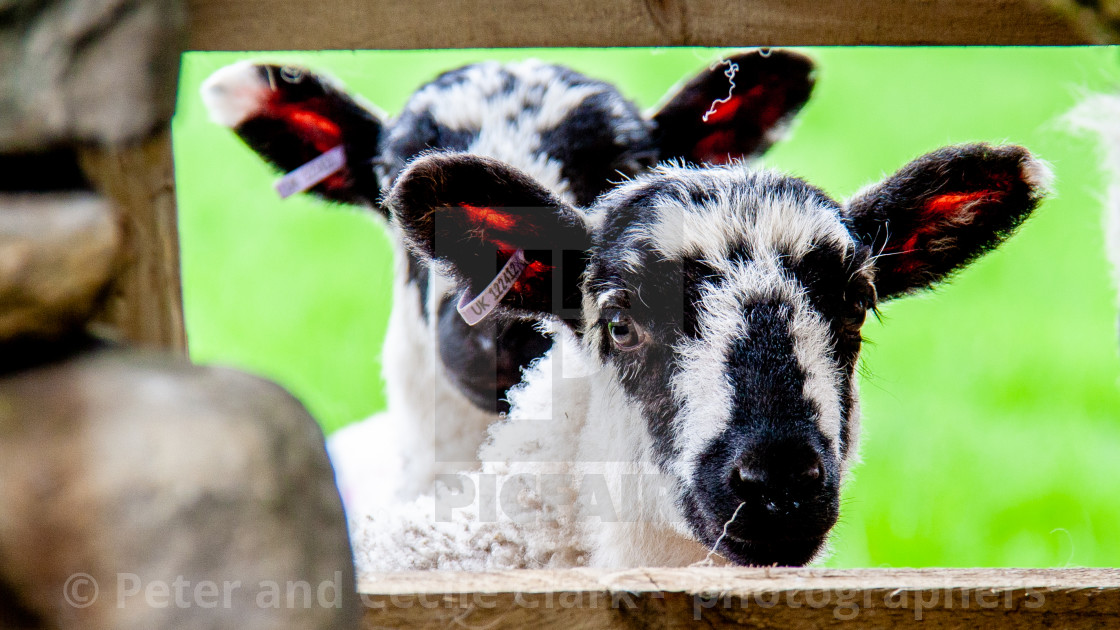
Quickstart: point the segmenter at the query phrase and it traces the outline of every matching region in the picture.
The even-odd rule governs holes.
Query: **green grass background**
[[[769,152],[765,164],[802,176],[840,198],[900,167],[911,158],[948,143],[980,141],[1022,143],[1051,164],[1057,176],[1055,193],[1013,240],[935,293],[885,305],[882,323],[871,321],[865,329],[862,462],[847,487],[829,566],[1120,566],[1120,362],[1117,351],[1116,316],[1100,230],[1103,181],[1091,139],[1069,134],[1060,118],[1087,92],[1116,88],[1120,68],[1115,48],[825,49],[808,50],[819,62],[818,88],[789,138]],[[653,105],[680,79],[702,69],[719,51],[699,49],[562,50],[273,53],[264,54],[192,53],[185,55],[174,134],[186,315],[191,354],[198,362],[229,364],[278,380],[302,400],[329,431],[383,408],[379,352],[390,306],[391,257],[385,232],[369,215],[300,197],[280,202],[271,190],[274,175],[230,133],[208,122],[196,92],[211,70],[245,57],[303,63],[330,72],[392,115],[412,90],[441,71],[476,60],[535,57],[556,61],[612,82],[644,108]]]

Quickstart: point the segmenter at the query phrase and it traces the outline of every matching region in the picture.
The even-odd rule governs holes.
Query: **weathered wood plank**
[[[305,0],[189,0],[192,50],[390,49],[431,48],[561,46],[761,45],[958,44],[1097,44],[1117,40],[1105,17],[1070,0],[801,0],[571,0],[565,2],[506,0],[380,0],[330,0],[309,5]]]
[[[1084,569],[1019,570],[1015,569],[849,570],[705,568],[651,569],[625,570],[510,571],[475,574],[451,573],[410,573],[373,576],[358,585],[367,609],[364,628],[537,628],[669,628],[702,626],[800,629],[830,627],[853,621],[863,628],[931,627],[1038,628],[1099,628],[1120,623],[1120,570]]]
[[[144,143],[107,148],[83,148],[80,154],[83,168],[94,184],[114,202],[123,225],[125,245],[125,259],[122,273],[116,280],[101,319],[131,343],[185,352],[186,346],[179,267],[179,248],[170,131],[165,129]]]

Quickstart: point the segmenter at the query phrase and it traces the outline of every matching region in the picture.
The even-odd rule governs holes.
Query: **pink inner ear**
[[[293,104],[272,102],[268,111],[268,116],[285,122],[303,142],[309,143],[318,154],[324,153],[342,144],[340,127],[326,116],[305,107]],[[350,185],[348,169],[344,168],[317,183],[316,188],[345,189]]]
[[[512,230],[517,226],[518,220],[514,215],[500,211],[490,207],[470,205],[462,202],[459,206],[467,212],[469,225],[477,229],[495,229],[508,232]]]
[[[956,214],[967,205],[973,202],[982,200],[988,196],[999,194],[995,191],[989,191],[985,190],[968,193],[949,193],[936,196],[928,200],[924,207],[924,214],[928,215],[933,214],[944,216]]]
[[[759,131],[764,134],[778,122],[786,112],[782,96],[771,86],[760,83],[742,94],[732,96],[725,102],[716,102],[704,122],[716,128],[695,142],[692,154],[693,161],[714,164],[728,164],[732,159],[754,152],[755,146],[743,146],[744,142],[754,143],[758,139],[754,137]],[[737,115],[743,118],[738,125],[735,120]]]
[[[1002,192],[995,190],[983,190],[965,193],[946,193],[932,197],[923,205],[919,222],[914,231],[900,244],[889,245],[886,251],[897,252],[905,259],[897,262],[898,270],[907,273],[915,271],[921,264],[918,260],[904,256],[917,250],[919,241],[923,236],[932,236],[945,229],[947,224],[941,221],[954,219],[961,221],[971,217],[971,212],[966,216],[964,212],[972,203],[988,200],[999,196]]]
[[[300,139],[312,145],[318,153],[323,153],[342,143],[341,130],[337,123],[318,111],[314,100],[298,103],[287,103],[281,101],[279,93],[275,93],[265,109],[264,116],[283,121],[289,125]]]
[[[734,130],[729,129],[715,131],[701,139],[695,146],[693,153],[693,157],[696,162],[706,162],[712,164],[728,164],[736,153],[735,148],[736,135]]]
[[[723,123],[732,118],[743,103],[745,98],[757,97],[760,92],[761,86],[756,86],[749,91],[746,95],[739,95],[730,97],[726,102],[716,103],[714,110],[703,120],[708,124],[718,124]]]
[[[726,102],[716,103],[714,108],[704,121],[708,124],[724,124],[730,122],[743,106],[749,103],[762,105],[753,122],[756,127],[764,131],[772,128],[785,113],[784,102],[784,94],[780,94],[771,86],[760,84],[754,86],[744,94],[732,96]],[[765,97],[768,89],[772,91],[769,98]]]
[[[553,271],[554,267],[546,264],[538,260],[535,260],[528,263],[525,269],[512,287],[512,291],[517,294],[526,295],[542,277],[547,272]]]

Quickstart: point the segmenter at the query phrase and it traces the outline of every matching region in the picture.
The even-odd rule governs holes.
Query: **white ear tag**
[[[279,195],[283,199],[298,193],[303,192],[319,183],[339,170],[345,165],[345,155],[343,145],[338,145],[288,173],[276,182],[275,188]]]
[[[523,250],[517,249],[498,274],[477,297],[468,300],[468,292],[464,291],[457,305],[457,310],[466,323],[472,327],[489,315],[497,306],[524,271],[527,265]]]

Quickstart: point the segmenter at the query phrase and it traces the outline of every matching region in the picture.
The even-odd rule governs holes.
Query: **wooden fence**
[[[285,50],[563,46],[942,45],[1076,45],[1114,43],[1120,10],[1114,3],[1064,0],[571,0],[379,0],[188,0],[190,50]],[[823,628],[850,622],[865,628],[927,627],[1086,628],[1120,627],[1120,570],[851,570],[686,568],[682,569],[523,571],[477,574],[436,573],[388,575],[359,585],[366,605],[365,627],[560,628],[691,627]],[[185,351],[169,132],[163,128],[146,144],[108,153],[89,150],[81,156],[88,172],[124,211],[130,252],[129,268],[104,316],[124,337],[143,344]]]

